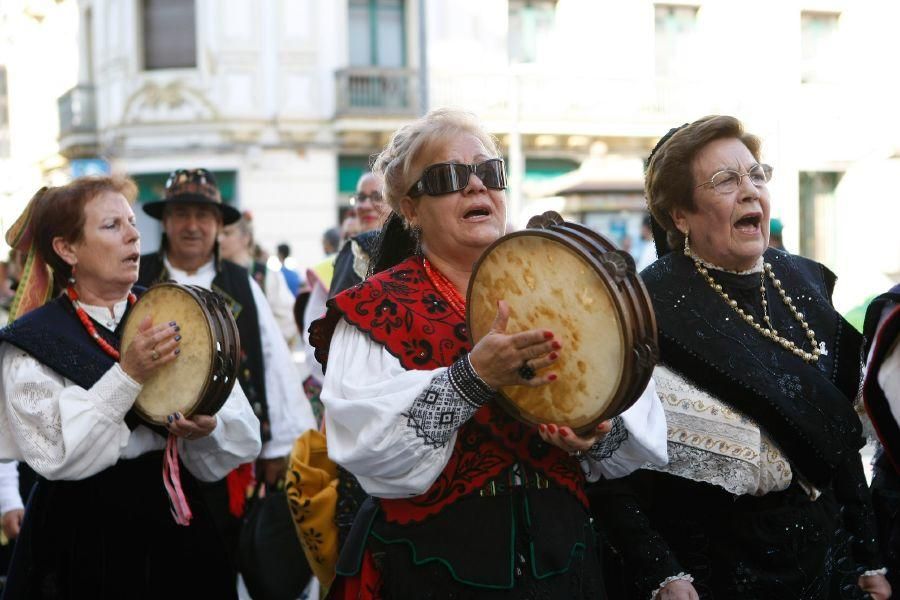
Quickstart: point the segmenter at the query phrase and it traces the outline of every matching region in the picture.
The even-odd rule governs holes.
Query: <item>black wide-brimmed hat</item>
[[[165,190],[165,197],[161,200],[142,204],[144,212],[155,219],[161,220],[165,206],[175,204],[213,204],[222,214],[224,224],[228,225],[237,221],[241,218],[241,214],[236,208],[224,203],[214,177],[207,169],[180,169],[172,172],[166,183]]]

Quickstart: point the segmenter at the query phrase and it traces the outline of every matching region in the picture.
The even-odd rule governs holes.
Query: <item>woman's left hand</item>
[[[217,422],[217,416],[199,415],[195,415],[189,418],[185,418],[181,413],[176,412],[168,416],[166,426],[169,432],[177,437],[190,440],[204,437],[209,435],[216,428]]]
[[[891,596],[892,591],[889,583],[884,575],[875,575],[861,576],[858,581],[858,585],[861,589],[869,594],[874,600],[888,600]]]
[[[566,426],[558,426],[555,424],[543,424],[539,425],[539,434],[544,441],[558,447],[570,454],[574,454],[578,452],[584,452],[607,435],[611,429],[611,421],[602,421],[594,431],[585,436],[577,436],[571,428]]]

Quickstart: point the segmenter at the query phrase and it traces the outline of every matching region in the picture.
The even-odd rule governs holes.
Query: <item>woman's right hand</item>
[[[155,371],[162,366],[175,360],[180,352],[179,345],[181,337],[179,333],[180,328],[175,321],[153,326],[152,319],[148,314],[138,326],[138,332],[126,351],[124,359],[121,364],[123,371],[136,381],[142,384]]]
[[[545,330],[531,330],[513,334],[505,334],[510,312],[508,304],[501,300],[498,304],[498,311],[490,330],[474,347],[469,356],[473,369],[486,384],[495,390],[505,386],[514,385],[540,386],[554,381],[557,377],[555,373],[534,376],[526,380],[520,372],[525,364],[535,372],[557,362],[562,345],[555,339],[552,332]]]
[[[699,600],[699,596],[691,582],[682,579],[672,581],[660,590],[656,597],[656,600]]]

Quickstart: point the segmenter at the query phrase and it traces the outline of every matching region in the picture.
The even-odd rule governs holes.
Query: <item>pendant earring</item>
[[[76,270],[74,264],[71,268],[70,275],[68,279],[68,284],[72,286],[74,286],[76,282],[75,276],[75,272]]]
[[[414,241],[414,255],[418,256],[422,254],[421,239],[421,228],[418,226],[413,226],[411,229],[411,234]]]
[[[684,242],[684,248],[683,252],[685,256],[692,256],[692,253],[689,242],[689,232],[688,232],[683,235],[685,235]]]

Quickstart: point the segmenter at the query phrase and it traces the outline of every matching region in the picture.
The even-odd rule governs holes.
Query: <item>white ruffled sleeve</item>
[[[265,387],[269,421],[271,429],[271,439],[264,443],[260,457],[266,459],[283,457],[288,455],[296,439],[308,429],[316,429],[317,425],[311,406],[303,391],[298,370],[292,359],[290,351],[283,337],[267,300],[257,283],[250,277],[250,285],[257,312],[263,356]]]
[[[20,495],[19,488],[18,462],[13,461],[9,462],[0,462],[0,517],[10,511],[24,508],[23,500]]]
[[[448,370],[444,368],[429,371],[407,370],[381,345],[372,341],[364,334],[341,319],[331,340],[328,367],[324,377],[321,399],[325,407],[325,420],[329,457],[355,475],[366,492],[375,497],[400,498],[418,495],[426,492],[443,470],[453,451],[456,434],[452,434],[444,444],[433,444],[418,433],[407,414],[414,402],[435,378]]]
[[[254,414],[240,385],[236,384],[226,402],[216,415],[218,424],[210,435],[196,440],[179,439],[178,445],[179,455],[188,470],[201,481],[214,481],[224,478],[227,473],[242,464],[254,461],[260,453],[261,441],[259,430],[259,420]]]
[[[48,479],[78,480],[91,476],[115,464],[129,441],[130,432],[123,419],[142,387],[125,374],[118,364],[114,365],[88,391],[68,381],[23,351],[9,344],[1,344],[0,349],[0,400],[4,406],[0,426],[9,433],[11,444],[4,444],[1,459],[25,460],[37,473]]]
[[[608,479],[622,477],[649,463],[659,466],[664,466],[668,463],[667,444],[667,435],[665,413],[656,391],[655,381],[651,378],[642,395],[631,407],[614,420],[613,429],[601,445],[597,454],[589,453],[586,460],[582,464],[589,481],[596,481],[601,474]]]

